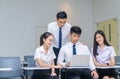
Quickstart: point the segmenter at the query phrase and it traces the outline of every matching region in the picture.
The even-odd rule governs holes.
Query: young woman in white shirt
[[[93,52],[93,56],[94,64],[97,66],[101,67],[114,66],[115,65],[115,61],[114,56],[116,56],[114,48],[107,42],[104,32],[101,30],[99,30],[95,32],[94,37],[94,43],[92,51]],[[99,79],[115,79],[116,77],[115,71],[112,67],[112,69],[97,69],[97,71],[99,75]]]
[[[36,60],[36,66],[39,67],[49,67],[52,69],[44,70],[34,70],[33,74],[32,79],[58,79],[57,75],[56,77],[55,68],[58,67],[54,65],[54,59],[56,58],[52,48],[51,47],[51,46],[53,42],[53,35],[51,33],[47,32],[43,33],[40,37],[40,47],[37,48],[34,55],[34,59]]]

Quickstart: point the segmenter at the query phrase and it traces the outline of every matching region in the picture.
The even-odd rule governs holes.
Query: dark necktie
[[[74,43],[73,48],[73,55],[76,55],[76,48]]]
[[[59,50],[61,48],[62,44],[62,31],[60,27],[59,29]]]

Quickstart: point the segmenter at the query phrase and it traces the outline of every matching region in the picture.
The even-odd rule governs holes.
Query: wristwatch
[[[109,65],[109,63],[105,63],[107,64],[108,67]]]
[[[96,69],[92,69],[94,70],[91,70],[91,72],[94,71],[96,71]]]

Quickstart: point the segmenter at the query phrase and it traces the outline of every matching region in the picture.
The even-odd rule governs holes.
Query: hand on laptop
[[[62,68],[62,65],[58,65],[56,66],[54,67],[56,68]]]
[[[68,67],[70,66],[70,62],[67,62],[65,66]]]

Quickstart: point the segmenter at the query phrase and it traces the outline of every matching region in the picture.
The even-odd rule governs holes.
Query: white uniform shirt
[[[65,64],[63,62],[65,58],[66,62],[69,62],[71,59],[72,54],[73,56],[73,44],[71,42],[65,45],[61,48],[58,56],[58,60],[57,64],[60,64],[64,66]],[[78,42],[74,45],[76,45],[76,55],[90,55],[90,57],[89,66],[91,70],[95,69],[95,65],[94,65],[92,57],[89,50],[87,46],[82,44],[79,42]],[[82,60],[81,59],[81,61],[82,61]]]
[[[54,45],[53,46],[57,48],[58,48],[59,38],[59,27],[57,23],[58,22],[51,22],[53,23],[49,23],[48,26],[48,32],[52,33],[54,36]],[[64,23],[66,24],[62,27],[61,31],[62,29],[62,45],[63,45],[69,42],[69,36],[71,25],[68,23]]]
[[[41,59],[43,63],[51,65],[50,64],[52,63],[52,59],[53,60],[56,58],[54,53],[52,49],[51,48],[49,49],[47,54],[46,54],[44,49],[43,46],[41,46],[37,48],[34,55],[34,59],[37,60],[35,59],[40,58]],[[38,63],[36,62],[37,67],[39,67]]]
[[[97,62],[102,64],[109,63],[110,63],[110,58],[114,56],[116,56],[116,54],[114,48],[111,46],[106,46],[105,44],[105,46],[102,51],[98,45],[98,47],[97,51],[98,55],[96,57]],[[92,51],[93,53],[93,50]]]

